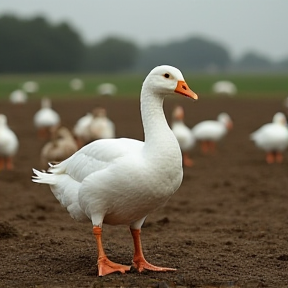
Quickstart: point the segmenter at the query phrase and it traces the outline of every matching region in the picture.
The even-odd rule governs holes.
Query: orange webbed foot
[[[101,257],[103,258],[98,259],[98,276],[103,276],[116,272],[121,272],[123,275],[126,271],[130,271],[131,267],[131,266],[124,265],[113,262],[106,257]]]

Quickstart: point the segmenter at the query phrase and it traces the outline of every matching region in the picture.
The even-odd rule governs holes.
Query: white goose
[[[19,143],[18,139],[15,133],[8,127],[7,122],[7,118],[4,114],[0,114],[0,171],[5,169],[9,170],[13,170],[14,169],[13,158],[17,152],[18,151]]]
[[[23,104],[27,102],[28,97],[25,91],[21,90],[22,89],[18,89],[14,91],[10,94],[9,99],[12,104]]]
[[[88,113],[77,121],[73,129],[73,132],[77,141],[78,147],[80,148],[94,140],[103,139],[115,138],[115,124],[107,117],[107,113],[105,108],[101,107],[97,107],[93,109],[92,113]]]
[[[145,269],[156,271],[169,271],[174,269],[154,266],[146,261],[143,255],[140,237],[141,227],[149,213],[164,205],[179,187],[183,176],[181,151],[178,143],[165,118],[163,110],[163,101],[166,95],[180,94],[197,100],[197,95],[191,91],[184,80],[182,73],[176,68],[164,65],[154,68],[145,79],[141,92],[141,113],[145,137],[145,142],[132,139],[105,139],[97,140],[85,146],[60,164],[52,165],[49,169],[49,173],[45,173],[32,169],[36,175],[32,177],[34,182],[49,184],[53,193],[62,205],[66,207],[72,218],[77,220],[90,219],[93,225],[93,231],[97,241],[98,253],[98,271],[99,277],[117,271],[124,273],[129,270],[130,266],[114,263],[107,258],[102,245],[102,223],[113,225],[125,224],[130,226],[135,248],[133,260],[133,264],[139,272]]]
[[[93,117],[92,113],[87,113],[87,114],[78,119],[73,129],[73,134],[74,134],[77,141],[78,148],[80,148],[90,142],[91,142],[91,137],[90,128],[89,128],[91,123],[93,119]]]
[[[115,126],[113,122],[107,117],[107,113],[105,108],[99,107],[98,107],[93,110],[93,116],[94,116],[89,126],[89,128],[91,135],[92,140],[104,139],[115,138]]]
[[[41,151],[40,158],[41,164],[43,168],[47,167],[48,162],[59,162],[64,160],[69,157],[73,154],[78,150],[78,147],[76,142],[72,134],[69,130],[69,129],[63,126],[56,128],[52,133],[51,141],[47,142],[43,147]]]
[[[45,139],[49,138],[50,134],[50,129],[56,128],[60,123],[60,117],[58,113],[54,110],[52,108],[51,100],[48,98],[42,98],[41,102],[41,106],[40,110],[37,111],[34,116],[34,124],[38,131],[38,138],[41,139]]]
[[[183,162],[184,166],[191,167],[193,164],[193,162],[189,155],[190,150],[193,148],[196,142],[195,138],[191,131],[191,129],[186,126],[184,122],[184,110],[182,106],[176,106],[172,114],[172,121],[171,128],[175,136],[178,141],[183,157]]]
[[[209,120],[203,121],[197,124],[192,128],[192,132],[198,142],[199,141],[201,144],[201,149],[204,154],[211,153],[215,151],[216,142],[220,141],[223,137],[227,134],[228,130],[232,129],[233,125],[233,123],[230,117],[227,113],[220,113],[217,118],[217,120]]]
[[[286,118],[284,114],[278,111],[273,117],[272,123],[269,123],[264,125],[250,135],[250,139],[254,141],[256,146],[266,152],[266,163],[272,163],[276,162],[281,163],[283,160],[283,154],[284,150],[288,147],[288,133],[287,122]]]

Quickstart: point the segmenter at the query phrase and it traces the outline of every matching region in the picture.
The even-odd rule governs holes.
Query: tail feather
[[[54,185],[56,184],[55,177],[53,174],[47,173],[45,172],[41,172],[33,168],[33,173],[36,174],[32,176],[32,181],[36,183],[41,183],[45,184]]]
[[[79,205],[78,194],[79,188],[81,184],[74,180],[72,180],[70,176],[66,174],[56,174],[44,172],[41,172],[35,169],[33,169],[34,174],[36,174],[32,176],[32,181],[38,183],[46,184],[50,185],[50,188],[55,197],[60,203],[64,207],[66,207],[71,217],[78,221],[82,221],[88,218],[82,210]],[[51,167],[54,168],[53,164]],[[48,172],[51,169],[49,168]]]

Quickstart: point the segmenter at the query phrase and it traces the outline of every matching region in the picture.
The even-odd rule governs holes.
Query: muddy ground
[[[149,271],[141,274],[134,271],[126,274],[113,274],[102,277],[97,276],[97,253],[91,223],[83,224],[75,222],[54,198],[48,186],[31,183],[32,167],[39,168],[39,152],[44,143],[37,140],[32,118],[40,105],[39,101],[31,101],[23,106],[15,106],[5,101],[0,102],[0,113],[7,114],[10,127],[17,133],[20,141],[20,149],[15,162],[15,171],[1,171],[0,176],[0,287],[64,287],[249,287],[288,287],[288,156],[287,151],[283,164],[266,165],[263,152],[259,151],[249,140],[249,134],[263,124],[270,121],[275,112],[283,110],[282,102],[278,100],[245,100],[225,98],[208,99],[200,95],[200,100],[194,103],[187,99],[179,100],[166,99],[164,107],[169,122],[172,109],[176,103],[184,105],[186,113],[186,123],[191,127],[203,119],[215,119],[218,113],[224,111],[230,114],[234,122],[234,128],[219,146],[218,152],[211,156],[202,155],[198,146],[191,151],[195,164],[192,168],[184,168],[184,179],[182,185],[166,206],[148,217],[142,231],[144,253],[148,261],[156,265],[178,268],[176,272],[162,273]],[[61,114],[63,125],[72,128],[78,118],[97,105],[102,105],[107,108],[110,118],[116,123],[117,135],[139,139],[144,138],[140,117],[138,100],[96,99],[87,100],[53,101],[53,107]],[[130,265],[133,253],[132,239],[127,227],[104,226],[104,246],[109,257],[116,262]]]

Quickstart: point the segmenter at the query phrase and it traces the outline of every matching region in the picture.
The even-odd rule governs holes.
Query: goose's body
[[[65,127],[61,127],[52,132],[52,137],[51,141],[50,141],[44,145],[41,151],[40,160],[41,158],[41,164],[43,168],[46,168],[48,162],[60,162],[66,159],[76,152],[78,148],[77,144],[71,132]]]
[[[26,103],[28,98],[27,93],[20,89],[14,91],[10,94],[9,99],[12,104],[22,104]]]
[[[230,96],[234,96],[237,92],[237,88],[235,84],[230,81],[224,80],[220,81],[218,81],[214,83],[212,87],[212,91],[217,94],[225,94]]]
[[[265,151],[266,155],[266,159],[267,163],[279,162],[280,164],[283,160],[283,153],[288,146],[288,131],[286,118],[283,113],[279,112],[275,114],[271,123],[264,124],[264,125],[250,135],[250,139],[254,141],[256,146],[261,149]]]
[[[94,116],[89,126],[92,141],[93,140],[102,139],[106,139],[115,138],[115,126],[113,122],[107,117],[107,113],[105,109],[99,107],[94,109],[93,114]]]
[[[95,141],[83,147],[69,158],[61,163],[53,166],[49,169],[49,173],[43,173],[35,170],[34,182],[49,184],[52,191],[61,204],[66,207],[72,217],[78,220],[90,219],[93,225],[93,229],[98,245],[98,274],[103,275],[117,271],[124,273],[131,267],[111,262],[107,257],[102,246],[101,236],[103,223],[114,225],[123,224],[129,225],[133,237],[135,250],[133,264],[140,272],[144,269],[159,271],[166,271],[172,269],[153,266],[147,262],[143,256],[140,239],[140,229],[148,214],[165,204],[168,200],[179,187],[183,176],[181,152],[177,140],[168,125],[163,110],[163,101],[166,95],[178,93],[196,99],[197,95],[192,92],[184,81],[182,74],[178,69],[170,66],[160,66],[153,69],[146,78],[143,84],[141,92],[141,112],[145,137],[145,142],[125,138],[117,139],[103,139]]]
[[[104,83],[100,84],[97,88],[97,91],[100,96],[113,96],[117,93],[117,89],[116,85],[115,85],[111,83]]]
[[[40,110],[37,111],[34,116],[34,124],[36,128],[38,131],[38,137],[41,139],[45,139],[49,138],[50,133],[50,129],[56,128],[60,124],[60,120],[61,120],[59,115],[56,111],[52,109],[51,101],[47,98],[43,98],[41,101],[41,106]]]
[[[13,158],[17,152],[18,151],[19,143],[18,139],[15,133],[8,127],[7,122],[7,118],[4,114],[0,114],[0,170],[6,169],[11,171],[14,167],[13,162]]]
[[[78,91],[83,89],[84,87],[84,83],[81,79],[75,78],[71,80],[69,84],[71,89],[75,91]]]
[[[183,157],[183,162],[184,166],[192,167],[193,163],[192,159],[190,159],[189,154],[189,153],[194,146],[196,142],[194,135],[192,133],[190,128],[185,125],[184,120],[184,112],[183,107],[179,106],[177,106],[174,110],[172,116],[172,121],[171,128],[179,144]]]
[[[39,84],[37,82],[33,81],[28,81],[24,83],[22,87],[23,90],[27,93],[36,93],[39,89]]]
[[[73,132],[77,140],[78,146],[79,147],[81,147],[92,141],[91,140],[90,125],[93,119],[93,117],[92,113],[88,113],[79,119],[78,119],[73,129]]]
[[[107,117],[107,113],[105,109],[100,107],[96,107],[92,112],[93,113],[88,113],[77,121],[74,127],[73,131],[78,143],[78,147],[81,147],[95,140],[102,139],[106,139],[115,138],[115,126],[113,122]]]
[[[199,141],[201,144],[201,148],[203,153],[213,152],[215,148],[216,142],[220,141],[223,137],[227,134],[228,130],[232,128],[232,121],[230,117],[227,113],[220,113],[217,118],[217,120],[209,120],[203,121],[197,124],[192,128],[192,132],[198,142]]]

